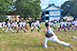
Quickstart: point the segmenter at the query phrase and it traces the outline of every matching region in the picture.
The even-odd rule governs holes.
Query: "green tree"
[[[6,15],[7,12],[8,14],[10,10],[11,12],[11,5],[13,4],[13,0],[0,0],[0,20],[2,20],[2,15]]]
[[[64,11],[62,13],[63,16],[67,15],[68,13],[73,16],[76,17],[77,17],[77,13],[76,15],[77,11],[77,6],[76,8],[77,4],[77,0],[73,0],[69,1],[66,1],[63,5],[62,3],[61,7]],[[68,5],[69,5],[69,6],[68,7]]]
[[[40,0],[17,0],[15,3],[16,10],[16,14],[19,14],[21,17],[28,18],[27,14],[28,15],[29,15],[34,18],[38,17],[40,15],[41,9],[40,2],[41,4]]]

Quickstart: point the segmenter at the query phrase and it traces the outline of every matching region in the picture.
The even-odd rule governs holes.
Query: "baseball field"
[[[44,24],[41,24],[41,28],[40,32],[39,32],[35,30],[31,33],[30,30],[31,32],[30,28],[30,26],[28,31],[24,28],[27,32],[27,34],[26,32],[25,34],[23,30],[18,31],[20,32],[16,34],[17,33],[14,33],[14,34],[9,30],[7,34],[3,34],[5,33],[2,31],[0,31],[1,32],[0,37],[0,51],[73,51],[77,51],[77,39],[73,39],[70,37],[74,36],[77,37],[77,30],[75,30],[72,32],[71,32],[67,30],[67,32],[64,32],[64,30],[62,30],[58,32],[56,31],[58,30],[55,30],[55,34],[56,34],[59,40],[69,43],[70,42],[73,49],[74,50],[72,50],[69,48],[65,46],[52,41],[48,41],[47,46],[48,44],[48,48],[45,49],[41,47],[44,45],[45,33],[47,32],[43,32],[45,28]],[[16,30],[13,31],[17,32],[16,31]],[[69,37],[71,38],[68,38]]]

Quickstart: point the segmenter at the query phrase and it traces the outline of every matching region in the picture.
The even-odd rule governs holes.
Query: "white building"
[[[51,5],[50,5],[46,8],[44,9],[41,17],[42,17],[42,20],[46,21],[50,20],[48,21],[55,20],[60,20],[61,18],[61,11],[63,11],[63,10],[53,4]]]

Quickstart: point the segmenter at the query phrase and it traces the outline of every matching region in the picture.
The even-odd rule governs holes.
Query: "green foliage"
[[[63,5],[62,3],[61,7],[64,11],[62,13],[63,16],[67,15],[68,13],[73,16],[76,17],[77,17],[77,13],[76,15],[77,11],[77,6],[76,8],[77,4],[77,0],[74,0],[70,1],[66,1]],[[70,5],[70,7],[67,6]]]
[[[41,11],[40,2],[41,4],[40,0],[18,0],[15,2],[15,6],[17,9],[16,10],[16,14],[18,14],[22,16],[20,17],[28,18],[27,14],[28,15],[29,15],[34,18],[38,17],[40,14]]]

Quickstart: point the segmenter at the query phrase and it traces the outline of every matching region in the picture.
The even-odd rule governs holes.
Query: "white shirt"
[[[38,24],[39,24],[39,21],[35,22]]]
[[[64,22],[64,25],[67,25],[67,22]]]
[[[75,24],[75,21],[72,21],[72,24]]]
[[[64,22],[60,22],[59,25],[61,25],[61,28],[64,24]]]
[[[50,26],[53,26],[53,23],[51,21]]]
[[[6,23],[4,22],[2,22],[2,23],[4,27]]]
[[[14,26],[17,26],[17,22],[13,23],[16,25]]]
[[[10,27],[12,25],[9,23],[7,23],[7,26]]]
[[[19,22],[20,27],[22,27],[23,23],[24,22]]]
[[[27,23],[23,22],[23,26],[27,25],[25,24]]]
[[[46,30],[48,31],[46,32],[54,34],[52,37],[53,38],[57,37],[53,31],[52,32],[51,28],[50,28]]]
[[[15,23],[12,23],[12,26],[15,26]]]
[[[2,24],[0,21],[0,26],[1,28]]]
[[[73,26],[77,26],[77,21],[75,21],[75,25]]]
[[[34,26],[37,26],[37,23],[35,21]]]
[[[70,23],[72,22],[68,22],[68,25],[72,24]]]

